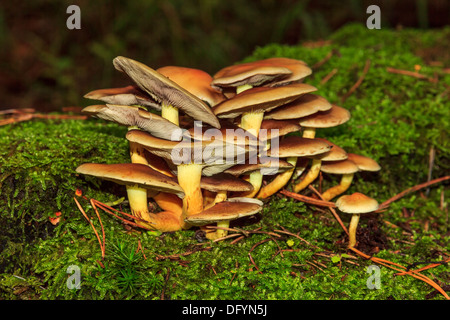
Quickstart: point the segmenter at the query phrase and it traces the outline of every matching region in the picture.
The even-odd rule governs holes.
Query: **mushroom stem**
[[[241,117],[241,121],[240,125],[242,129],[247,130],[248,132],[258,138],[260,129],[264,114],[264,112],[244,112]]]
[[[132,214],[139,219],[145,220],[150,222],[150,218],[148,210],[147,197],[147,190],[136,185],[127,185],[126,187],[128,200]],[[135,222],[141,226],[148,227],[147,224],[140,221]]]
[[[144,148],[140,145],[134,142],[129,141],[129,148],[131,163],[135,163],[144,164],[148,165],[148,162],[146,158],[145,157]]]
[[[252,88],[253,86],[249,84],[243,84],[245,85],[238,86],[236,89],[236,94],[238,94],[244,91]]]
[[[306,127],[303,130],[303,134],[301,135],[305,138],[315,138],[316,129],[312,127],[310,128]]]
[[[257,198],[264,199],[271,196],[272,195],[278,191],[288,183],[294,172],[297,160],[297,157],[288,157],[287,162],[293,165],[293,168],[287,170],[277,175],[270,183],[265,186],[261,188],[257,196]]]
[[[221,229],[217,229],[216,232],[216,237],[219,238],[226,236],[228,234],[228,230]],[[225,221],[217,222],[217,227],[222,228],[229,228],[230,222],[231,221],[227,220]]]
[[[203,198],[200,186],[202,168],[202,164],[189,163],[191,164],[182,164],[177,166],[177,172],[178,182],[185,194],[183,201],[183,210],[182,217],[183,221],[186,217],[201,212],[203,209]]]
[[[249,178],[245,180],[251,183],[253,187],[252,191],[238,193],[237,197],[243,197],[252,198],[256,196],[256,195],[259,191],[262,185],[263,176],[260,170],[256,170],[251,172],[250,171]]]
[[[310,184],[317,178],[319,174],[322,161],[319,159],[313,159],[309,170],[304,177],[299,183],[294,186],[294,192],[298,193],[300,191],[304,189]]]
[[[349,174],[344,174],[341,179],[340,184],[336,186],[334,186],[325,191],[322,195],[323,200],[329,201],[330,200],[346,191],[350,186],[352,182],[354,175],[353,173]]]
[[[205,210],[211,207],[220,202],[222,202],[226,200],[227,198],[227,191],[218,191],[213,201],[207,204],[204,209]]]
[[[178,108],[172,106],[164,103],[162,103],[161,110],[161,116],[174,124],[179,126],[179,113]]]
[[[353,248],[356,244],[356,232],[359,221],[360,215],[358,214],[353,214],[351,219],[348,231],[349,231],[349,241],[348,246],[349,248]]]

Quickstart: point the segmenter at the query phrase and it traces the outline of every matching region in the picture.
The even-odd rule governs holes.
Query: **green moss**
[[[290,235],[253,234],[233,244],[228,241],[216,243],[197,243],[194,230],[158,235],[141,231],[128,231],[119,220],[101,211],[106,239],[106,254],[103,260],[98,242],[91,227],[78,210],[73,199],[76,189],[82,189],[84,194],[104,202],[114,201],[125,195],[125,190],[111,183],[76,175],[75,168],[83,162],[117,163],[128,161],[128,144],[124,137],[127,129],[99,120],[53,121],[36,120],[0,127],[0,246],[0,297],[7,299],[39,298],[44,299],[160,299],[163,292],[165,299],[423,299],[433,289],[423,282],[408,276],[395,276],[395,271],[381,266],[381,290],[371,290],[366,287],[368,260],[325,257],[322,253],[347,254],[342,230],[329,212],[291,199],[272,197],[260,215],[231,225],[247,230],[258,228],[265,232],[285,229],[310,243]],[[305,80],[318,88],[318,94],[351,111],[352,119],[342,126],[318,131],[318,136],[326,137],[351,152],[359,153],[375,158],[383,168],[379,173],[359,173],[348,192],[362,191],[382,202],[407,188],[427,180],[430,147],[436,151],[432,178],[448,175],[450,163],[448,87],[450,76],[428,63],[427,48],[445,48],[441,40],[448,36],[450,29],[430,31],[400,30],[370,30],[354,24],[341,29],[331,37],[331,43],[317,47],[269,45],[258,49],[246,61],[278,56],[303,59],[311,66],[325,58],[330,51],[333,56]],[[389,209],[376,217],[380,231],[387,237],[387,248],[378,252],[376,256],[405,265],[420,261],[441,260],[450,249],[448,217],[440,207],[441,193],[450,198],[444,185],[431,187],[426,200],[418,193],[411,194],[393,203]],[[433,78],[436,72],[439,81],[435,82],[389,73],[386,67],[413,70],[416,64],[422,66],[421,73]],[[81,287],[77,290],[67,289],[67,267],[77,264],[81,271]],[[341,100],[361,74],[367,59],[371,61],[370,69],[361,85],[345,101]],[[442,266],[432,270],[431,278],[444,284],[449,284],[449,272]],[[100,225],[89,203],[79,198],[81,204],[99,231]],[[55,227],[47,220],[58,211],[62,211],[61,222]],[[338,177],[324,176],[323,188],[338,183]],[[335,68],[339,71],[327,82],[321,85],[321,80]],[[361,228],[367,228],[369,219],[361,218]],[[388,221],[403,228],[392,228],[383,222]],[[135,252],[140,242],[144,251]],[[120,208],[128,210],[126,201]],[[342,216],[347,225],[350,217]],[[424,231],[425,221],[429,227]]]

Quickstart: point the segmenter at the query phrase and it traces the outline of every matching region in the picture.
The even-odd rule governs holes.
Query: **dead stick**
[[[335,68],[325,76],[320,82],[321,85],[322,83],[322,85],[329,81],[338,71],[338,70],[339,69]]]
[[[105,253],[105,232],[102,221],[100,217],[100,215],[94,202],[93,199],[90,199],[90,202],[95,211],[101,226],[102,234],[102,238],[103,242],[102,247],[102,259],[104,259]]]
[[[357,81],[349,90],[341,99],[342,103],[343,102],[360,86],[369,70],[371,62],[370,59],[367,59],[363,71],[361,75]]]
[[[288,191],[284,189],[278,192],[287,196],[303,202],[319,206],[332,207],[336,207],[335,203],[327,201],[321,200],[316,199],[309,197],[296,193]]]
[[[446,176],[439,178],[420,184],[407,189],[393,197],[387,200],[380,205],[378,210],[375,212],[378,212],[383,209],[387,207],[393,202],[401,198],[411,192],[417,191],[421,189],[440,182],[450,179],[450,176]]]

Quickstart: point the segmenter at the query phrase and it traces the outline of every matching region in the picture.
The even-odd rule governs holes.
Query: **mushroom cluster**
[[[292,181],[300,179],[291,186],[298,193],[315,181],[319,173],[343,175],[341,183],[323,193],[323,199],[331,200],[347,190],[356,172],[365,170],[376,171],[381,168],[372,159],[347,152],[327,139],[315,137],[316,130],[345,123],[350,117],[348,110],[330,103],[322,97],[314,93],[318,89],[302,81],[313,72],[304,61],[287,58],[273,58],[228,66],[211,75],[199,69],[171,66],[155,69],[132,59],[120,56],[113,60],[114,68],[128,76],[132,82],[128,87],[95,90],[84,96],[89,99],[101,101],[105,104],[87,106],[83,113],[128,127],[126,138],[129,142],[130,163],[114,164],[84,163],[76,169],[78,173],[112,181],[125,185],[131,212],[138,226],[164,232],[200,227],[210,240],[226,236],[230,221],[261,212],[263,205],[262,199],[268,198]],[[150,211],[148,207],[149,198],[155,202],[160,210]],[[204,228],[215,224],[218,228]]]

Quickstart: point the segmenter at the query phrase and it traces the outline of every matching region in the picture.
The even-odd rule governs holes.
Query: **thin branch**
[[[343,102],[360,86],[369,70],[371,62],[370,59],[367,59],[363,71],[361,75],[357,81],[349,90],[341,99],[342,103]]]

